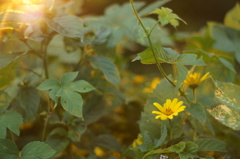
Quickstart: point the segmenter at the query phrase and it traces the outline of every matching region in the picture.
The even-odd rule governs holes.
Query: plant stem
[[[169,79],[164,71],[161,66],[160,62],[159,62],[155,51],[151,40],[150,35],[144,25],[137,12],[134,6],[133,1],[134,0],[130,0],[130,3],[134,13],[137,19],[144,31],[147,37],[149,44],[155,60],[157,65],[158,69],[162,75],[163,75],[166,80],[170,82],[173,86],[175,86],[174,82]]]
[[[170,118],[169,120],[168,118],[170,127],[169,131],[170,141],[173,139],[172,132],[172,126],[173,124]]]
[[[149,45],[150,45],[150,48],[152,52],[157,65],[158,69],[162,75],[172,86],[176,87],[175,83],[169,78],[168,77],[162,67],[158,59],[152,43],[150,36],[154,27],[158,24],[156,22],[152,28],[151,28],[150,32],[148,32],[142,21],[137,12],[134,6],[133,1],[134,0],[130,0],[130,3],[133,11],[138,21],[145,33],[147,37]],[[190,102],[184,92],[179,88],[180,89],[178,89],[181,95],[185,98],[188,103],[190,103]],[[162,49],[162,47],[160,44],[160,48]]]
[[[197,103],[196,90],[196,88],[194,88],[192,89],[194,98],[194,103]]]
[[[45,75],[45,78],[48,79],[49,78],[48,67],[47,52],[47,48],[48,40],[45,40],[42,42],[41,49],[43,56],[43,63]]]
[[[14,143],[15,142],[14,135],[10,130],[9,132],[10,132],[11,139]]]

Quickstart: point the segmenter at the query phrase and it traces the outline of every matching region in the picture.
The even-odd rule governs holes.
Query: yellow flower
[[[135,140],[134,141],[132,145],[135,149],[136,148],[138,144],[139,145],[143,145],[143,139],[142,135],[138,135],[138,138]]]
[[[191,73],[189,74],[184,82],[184,84],[193,89],[197,88],[202,82],[210,77],[209,72],[207,72],[204,76],[200,78],[200,73],[193,72],[195,73]]]
[[[99,147],[95,147],[94,150],[95,154],[99,157],[105,156],[104,155],[105,153],[103,149]]]
[[[156,106],[159,111],[152,111],[153,114],[159,114],[154,118],[156,119],[160,118],[161,120],[172,119],[173,119],[173,116],[177,116],[179,112],[184,111],[184,109],[187,107],[182,105],[183,103],[182,101],[178,101],[177,97],[176,99],[175,97],[172,101],[169,99],[168,98],[162,107],[159,103],[154,102],[153,105]]]
[[[160,78],[155,77],[152,81],[150,87],[145,88],[144,91],[144,92],[148,93],[152,93],[153,91],[160,82]]]

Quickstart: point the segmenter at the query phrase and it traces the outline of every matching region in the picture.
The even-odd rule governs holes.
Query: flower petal
[[[158,107],[156,108],[162,112],[165,112],[165,110],[159,103],[155,102],[152,104],[156,107]]]

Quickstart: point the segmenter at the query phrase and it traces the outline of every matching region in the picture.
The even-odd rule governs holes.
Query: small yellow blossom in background
[[[105,153],[103,149],[99,147],[95,147],[94,149],[94,153],[99,157],[105,156],[104,155]]]
[[[153,105],[156,106],[159,111],[152,111],[153,114],[159,114],[154,118],[156,119],[160,118],[161,120],[172,119],[173,119],[173,116],[177,116],[179,112],[184,111],[184,109],[187,107],[182,105],[183,103],[182,101],[178,101],[177,97],[176,99],[175,97],[172,101],[169,99],[168,98],[162,107],[159,103],[154,102]]]
[[[131,145],[135,148],[136,148],[138,144],[139,145],[143,145],[143,139],[142,135],[138,135],[138,138],[134,140],[133,144]]]
[[[133,82],[137,84],[143,83],[146,79],[146,77],[142,75],[137,75],[133,78]]]
[[[149,93],[153,93],[153,91],[157,86],[160,82],[161,81],[160,78],[155,77],[154,79],[153,77],[152,83],[151,81],[150,87],[145,88],[144,91],[144,92]]]
[[[193,72],[195,73],[191,73],[189,74],[184,82],[184,84],[193,89],[197,88],[202,82],[210,77],[209,72],[207,72],[204,76],[200,78],[200,73]]]

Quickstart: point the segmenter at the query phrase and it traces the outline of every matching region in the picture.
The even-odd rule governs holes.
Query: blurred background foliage
[[[90,81],[97,87],[106,94],[102,95],[100,92],[95,92],[89,95],[82,95],[86,99],[91,99],[86,102],[85,117],[87,122],[85,126],[78,120],[68,115],[60,116],[65,123],[65,125],[58,124],[54,118],[49,122],[53,125],[50,130],[53,130],[48,137],[46,142],[53,146],[60,152],[63,148],[67,147],[58,158],[77,158],[77,156],[86,156],[90,154],[95,157],[102,158],[121,158],[123,151],[138,137],[139,131],[139,122],[147,97],[161,80],[158,75],[156,66],[152,65],[143,65],[138,62],[131,62],[138,52],[142,51],[146,46],[143,41],[135,41],[139,44],[132,43],[128,45],[124,43],[125,48],[117,47],[115,49],[102,46],[85,47],[84,50],[88,55],[97,54],[103,55],[115,60],[116,64],[121,69],[121,80],[119,90],[115,89],[104,81],[102,74],[90,67],[88,62],[81,63],[79,76],[84,76],[85,80]],[[198,38],[204,38],[209,39],[202,34],[195,37],[188,35],[188,37],[181,36],[180,32],[185,32],[192,33],[201,31],[202,27],[206,27],[208,21],[213,21],[223,23],[224,15],[239,1],[233,0],[206,0],[202,1],[196,0],[173,0],[168,3],[165,6],[170,8],[178,15],[186,21],[188,25],[182,24],[176,29],[167,27],[168,31],[173,34],[167,34],[164,43],[165,46],[173,45],[172,40],[174,38],[178,40],[175,44],[177,50],[181,50],[184,48],[195,48],[194,41],[204,50],[210,49],[206,43],[202,44]],[[49,44],[48,53],[50,61],[59,61],[49,67],[52,77],[58,77],[74,65],[79,69],[78,61],[81,57],[73,51],[80,51],[74,48],[74,40],[60,35],[56,35]],[[126,0],[61,0],[64,2],[72,1],[75,3],[69,13],[82,17],[86,17],[91,27],[97,27],[98,23],[91,22],[87,17],[93,15],[101,16],[111,4],[117,4],[130,3]],[[18,147],[22,147],[28,142],[39,138],[39,128],[43,126],[41,117],[45,115],[41,113],[35,123],[29,123],[27,122],[20,127],[21,133],[21,139],[17,140]],[[236,149],[240,140],[239,133],[232,130],[218,123],[214,127],[217,136],[225,139],[225,141],[232,144],[229,151],[238,156]],[[234,76],[232,71],[221,65],[215,76],[221,76],[223,80],[230,81],[234,81]],[[8,77],[14,76],[14,72],[12,68],[16,68],[12,65],[7,66],[2,74],[8,74],[8,76],[0,86],[10,84]],[[27,49],[14,43],[4,46],[0,46],[1,50],[12,50],[23,51]],[[8,6],[9,0],[0,0],[0,10],[2,11],[7,8],[12,9],[18,6]],[[30,66],[34,66],[41,62],[37,60],[31,61],[31,56],[28,56],[28,60],[23,58],[22,66],[25,66],[26,60]],[[67,48],[62,45],[64,40],[65,45],[72,49],[71,54],[67,53]],[[216,65],[209,66],[208,71],[212,72],[216,69]],[[170,68],[168,64],[164,64],[167,74]],[[11,105],[14,109],[18,104],[15,100]],[[213,50],[219,55],[224,54],[220,51]],[[222,68],[223,68],[227,76],[222,76]],[[61,114],[63,110],[58,108],[56,112]],[[59,137],[63,145],[57,145]],[[66,128],[69,131],[68,138],[66,138]],[[102,39],[98,39],[94,42],[101,43]],[[78,136],[81,136],[81,142],[77,141]],[[119,26],[121,21],[120,17],[117,21]],[[110,54],[113,50],[117,53],[114,55]],[[69,145],[69,137],[73,142]],[[115,44],[108,41],[110,46]],[[23,88],[24,90],[25,83],[21,83]],[[153,0],[148,0],[147,3],[153,2]],[[207,135],[212,135],[208,130]],[[109,32],[103,32],[108,36]],[[56,54],[56,52],[62,52],[62,54]],[[240,65],[236,63],[236,69]],[[179,35],[174,35],[178,31]],[[201,72],[207,71],[199,69]],[[217,154],[214,156],[219,156],[222,154]],[[104,41],[104,35],[101,35]],[[212,45],[211,39],[209,44]],[[94,108],[90,109],[93,104]],[[58,68],[57,72],[54,68]],[[32,97],[38,99],[40,97]],[[93,81],[92,77],[96,78]],[[212,101],[210,100],[210,106]]]

